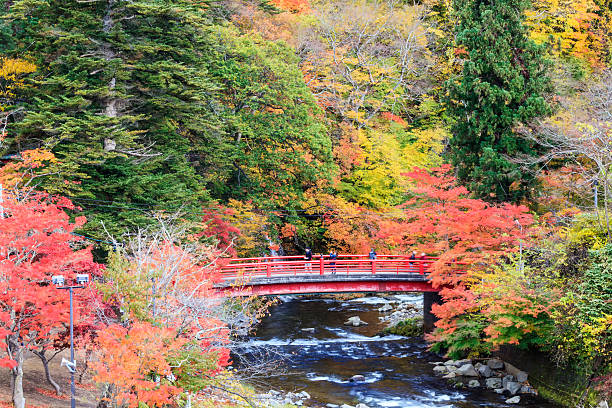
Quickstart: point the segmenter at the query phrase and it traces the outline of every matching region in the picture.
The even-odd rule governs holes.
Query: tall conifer
[[[512,157],[535,154],[538,148],[515,133],[517,125],[528,122],[550,111],[544,95],[549,86],[546,61],[542,54],[542,49],[529,39],[523,22],[525,9],[529,6],[528,0],[454,0],[454,7],[458,24],[456,30],[457,55],[466,55],[461,76],[451,79],[447,84],[449,113],[453,120],[450,157],[458,172],[458,176],[477,195],[491,201],[517,201],[528,195],[533,184],[533,176],[512,161]]]

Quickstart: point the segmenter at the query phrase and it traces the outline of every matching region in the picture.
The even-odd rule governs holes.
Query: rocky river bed
[[[243,353],[258,355],[271,352],[281,360],[278,368],[256,384],[260,391],[256,399],[263,406],[282,406],[286,404],[314,407],[354,407],[361,408],[388,407],[425,408],[528,407],[551,408],[558,407],[539,398],[518,369],[493,360],[470,361],[450,361],[428,351],[427,345],[421,338],[381,334],[386,327],[401,320],[421,316],[422,294],[371,296],[347,300],[341,300],[319,297],[283,297],[262,322],[254,336],[245,343]]]

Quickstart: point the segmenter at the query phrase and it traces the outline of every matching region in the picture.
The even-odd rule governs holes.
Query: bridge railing
[[[233,259],[221,269],[221,276],[223,280],[230,280],[242,277],[254,278],[263,277],[270,277],[324,275],[379,274],[418,274],[423,275],[428,273],[430,265],[439,258],[427,257],[423,259],[411,259],[407,256],[399,255],[380,255],[374,260],[368,259],[368,255],[340,255],[334,261],[325,255],[316,255],[309,262],[302,256],[251,258]]]

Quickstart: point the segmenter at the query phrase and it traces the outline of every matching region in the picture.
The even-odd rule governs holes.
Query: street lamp
[[[75,385],[74,376],[76,365],[74,358],[73,328],[73,289],[85,288],[85,284],[89,282],[89,274],[76,274],[75,281],[76,285],[65,285],[65,280],[63,275],[56,275],[52,276],[52,283],[59,289],[65,289],[69,291],[70,307],[70,361],[65,364],[71,375],[71,408],[76,408],[75,395]]]

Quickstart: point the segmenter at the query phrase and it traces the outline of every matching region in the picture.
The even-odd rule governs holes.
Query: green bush
[[[388,328],[384,330],[385,333],[410,337],[423,336],[423,324],[422,319],[416,317],[401,321],[394,326]]]

